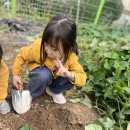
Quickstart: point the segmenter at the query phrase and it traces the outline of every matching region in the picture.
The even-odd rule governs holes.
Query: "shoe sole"
[[[52,97],[54,102],[61,105],[66,103],[66,101],[61,103],[62,102],[59,102],[56,100],[55,99],[53,96],[53,95],[50,91],[48,87],[46,89],[46,93]]]

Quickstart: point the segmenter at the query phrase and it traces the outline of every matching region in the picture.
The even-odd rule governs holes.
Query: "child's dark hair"
[[[3,52],[1,44],[0,45],[0,63],[3,55]]]
[[[45,43],[48,44],[53,47],[56,47],[59,51],[60,53],[59,45],[61,44],[63,48],[64,54],[65,54],[64,56],[64,60],[63,62],[65,63],[67,59],[68,58],[71,51],[74,51],[78,56],[78,46],[76,42],[76,25],[69,17],[63,16],[55,16],[57,17],[53,17],[50,22],[49,22],[45,28],[44,32],[43,32],[41,45],[40,56],[40,61],[41,65],[45,62],[47,55],[45,51]]]

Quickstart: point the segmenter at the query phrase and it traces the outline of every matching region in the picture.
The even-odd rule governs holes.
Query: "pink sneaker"
[[[64,94],[59,93],[61,94],[54,94],[49,88],[48,86],[46,89],[46,93],[51,96],[52,96],[54,102],[58,104],[65,104],[66,102],[66,100],[64,96],[62,95]]]

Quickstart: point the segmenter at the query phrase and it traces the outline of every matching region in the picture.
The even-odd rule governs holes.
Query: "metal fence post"
[[[14,19],[16,15],[16,0],[11,0],[11,14]]]
[[[77,10],[76,19],[76,23],[78,24],[79,17],[80,5],[80,0],[78,0],[77,6]]]
[[[100,4],[99,5],[98,10],[96,14],[96,16],[94,20],[94,23],[96,26],[99,20],[99,18],[101,14],[102,10],[104,6],[105,0],[101,0]]]

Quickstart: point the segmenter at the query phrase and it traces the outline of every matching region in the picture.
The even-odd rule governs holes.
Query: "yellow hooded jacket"
[[[22,49],[21,47],[19,54],[18,54],[14,63],[12,73],[13,71],[13,75],[21,75],[23,70],[23,67],[22,67],[26,62],[27,64],[27,69],[30,71],[36,68],[36,67],[40,67],[40,52],[41,38],[38,38],[32,45],[23,47]],[[75,74],[75,82],[71,82],[74,84],[75,84],[75,85],[80,87],[85,85],[86,81],[86,73],[84,71],[82,66],[78,63],[78,59],[77,55],[73,52],[72,52],[69,57],[68,59],[64,65],[64,67],[68,69],[70,71],[74,72]],[[46,58],[46,60],[44,64],[44,65],[48,67],[48,68],[52,73],[53,74],[54,78],[57,78],[54,75],[55,75],[52,70],[54,66],[54,64],[52,60],[48,58]]]
[[[7,96],[8,80],[9,74],[8,68],[4,61],[2,60],[1,59],[0,68],[0,105],[1,105],[3,101],[4,101]]]

